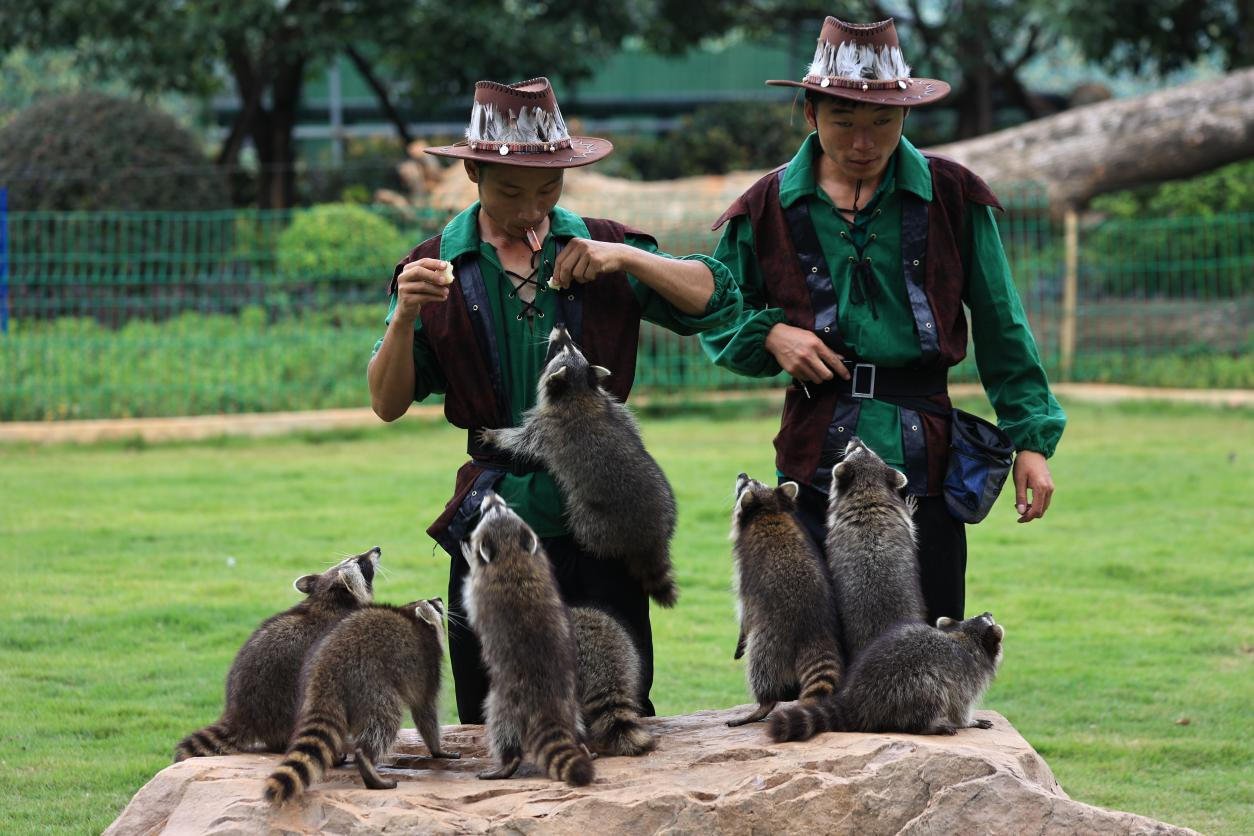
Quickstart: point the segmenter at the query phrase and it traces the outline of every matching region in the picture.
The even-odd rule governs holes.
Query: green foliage
[[[277,237],[277,278],[286,285],[295,287],[314,286],[324,291],[339,290],[376,290],[381,294],[397,262],[409,249],[405,236],[388,221],[360,205],[341,203],[321,205],[294,212],[291,224]]]
[[[677,128],[659,137],[614,137],[616,153],[599,166],[605,174],[649,180],[671,179],[690,176],[772,168],[790,160],[810,130],[804,118],[800,105],[729,103],[698,108],[692,114],[682,117]]]
[[[28,107],[0,129],[0,181],[9,187],[10,211],[54,210],[59,211],[137,210],[160,211],[205,211],[230,206],[223,182],[213,174],[213,166],[200,149],[196,138],[164,113],[137,102],[89,91],[46,99]]]
[[[1254,292],[1254,159],[1229,165],[1199,177],[1100,196],[1093,201],[1092,210],[1105,218],[1082,231],[1083,286],[1093,292],[1122,296],[1146,293],[1173,296],[1207,295],[1220,298],[1237,297]]]
[[[450,559],[421,533],[449,496],[454,469],[464,460],[464,431],[442,424],[409,419],[360,434],[169,444],[0,448],[0,507],[5,515],[5,558],[21,575],[0,589],[5,625],[0,651],[1,820],[7,833],[99,833],[169,759],[174,743],[221,712],[225,673],[241,643],[263,618],[296,602],[291,579],[372,545],[382,546],[384,571],[375,582],[378,599],[392,604],[443,593]],[[968,612],[992,611],[1007,630],[1006,660],[983,705],[1004,715],[1044,756],[1067,794],[1080,801],[1139,813],[1220,836],[1254,832],[1250,774],[1254,728],[1247,695],[1251,673],[1249,602],[1254,594],[1247,494],[1254,470],[1241,441],[1248,433],[1249,413],[1208,409],[1098,407],[1067,401],[1071,424],[1051,467],[1058,489],[1046,519],[1018,526],[1005,493],[986,522],[969,531]],[[748,703],[743,663],[731,659],[736,633],[727,532],[733,481],[740,470],[765,478],[774,470],[770,440],[779,425],[776,414],[750,420],[645,420],[645,441],[674,484],[681,512],[674,547],[682,600],[674,610],[654,610],[655,705],[665,715]],[[445,668],[441,719],[455,723],[450,679]],[[1189,439],[1188,456],[1163,439]]]

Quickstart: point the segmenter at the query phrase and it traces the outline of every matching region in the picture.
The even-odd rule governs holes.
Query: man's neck
[[[815,174],[816,185],[824,192],[838,209],[845,210],[865,206],[875,193],[883,179],[887,166],[874,175],[862,178],[851,177],[843,173],[829,157],[820,152],[817,157],[817,164]]]

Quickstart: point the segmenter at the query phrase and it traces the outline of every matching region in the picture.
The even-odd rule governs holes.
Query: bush
[[[312,286],[325,298],[334,290],[336,296],[342,296],[344,291],[366,291],[372,299],[379,297],[397,262],[410,248],[407,237],[385,219],[361,206],[340,203],[320,205],[296,212],[290,225],[277,237],[277,277],[288,289]]]
[[[810,131],[800,106],[747,103],[729,103],[700,108],[681,118],[679,127],[659,137],[633,137],[615,138],[617,153],[604,163],[603,173],[647,180],[667,179],[744,170],[771,168],[789,160]]]
[[[26,108],[0,129],[0,183],[8,186],[10,211],[52,210],[57,211],[127,210],[134,211],[203,211],[230,207],[224,180],[201,150],[196,137],[176,123],[170,116],[144,104],[95,92],[82,92],[48,99]]]
[[[1199,177],[1100,196],[1094,200],[1091,208],[1103,218],[1083,232],[1081,262],[1085,267],[1085,286],[1103,294],[1119,296],[1137,295],[1194,296],[1214,298],[1236,297],[1254,292],[1254,160],[1229,165]]]

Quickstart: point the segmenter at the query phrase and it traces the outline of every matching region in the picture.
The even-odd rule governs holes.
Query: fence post
[[[9,315],[8,255],[7,216],[7,187],[0,187],[0,333],[7,334]]]
[[[1060,334],[1060,349],[1061,381],[1068,382],[1072,380],[1074,356],[1076,340],[1076,313],[1078,278],[1078,217],[1074,206],[1068,205],[1064,213],[1065,235],[1065,267]]]

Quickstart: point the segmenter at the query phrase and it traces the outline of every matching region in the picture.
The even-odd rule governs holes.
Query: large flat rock
[[[803,743],[770,744],[764,723],[730,730],[723,723],[750,710],[751,706],[648,720],[659,740],[658,750],[643,758],[600,758],[594,784],[578,789],[543,778],[531,767],[504,781],[481,781],[475,775],[489,766],[482,726],[449,726],[444,729],[446,747],[463,753],[459,761],[430,760],[413,730],[404,730],[396,745],[396,756],[410,756],[404,767],[380,769],[400,782],[395,791],[366,791],[353,767],[335,769],[299,802],[274,811],[262,798],[264,780],[281,757],[263,754],[194,759],[165,768],[137,793],[106,834],[404,833],[409,834],[500,833],[523,834],[683,833],[770,834],[789,833],[928,834],[932,833],[1037,834],[1182,834],[1194,832],[1133,814],[1103,809],[1071,800],[1058,785],[1046,763],[1001,715],[980,712],[995,724],[991,730],[964,730],[952,738],[890,734],[824,734]]]

